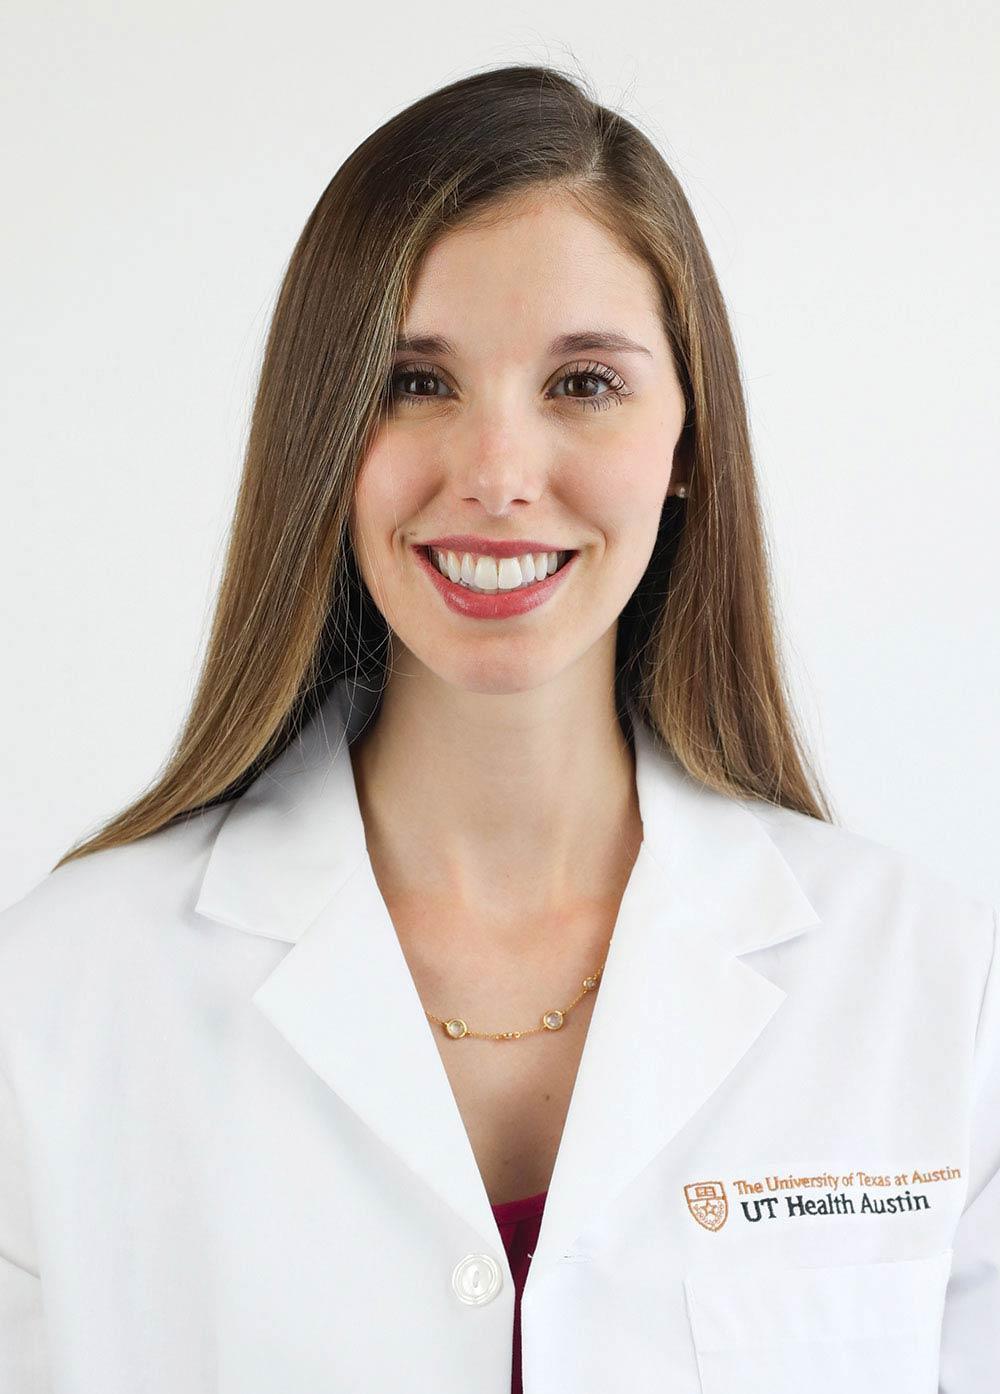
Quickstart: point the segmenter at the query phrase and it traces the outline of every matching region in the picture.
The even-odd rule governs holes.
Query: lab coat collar
[[[595,1216],[649,1165],[738,1064],[786,998],[786,992],[740,957],[793,937],[819,924],[819,917],[749,801],[727,797],[692,779],[630,705],[643,840],[619,909],[569,1108],[531,1268],[531,1287],[541,1282]],[[230,808],[216,835],[196,905],[197,913],[245,932],[293,945],[255,990],[251,1000],[309,1066],[438,1197],[470,1225],[502,1260],[502,1248],[487,1194],[428,1020],[369,862],[348,745],[364,713],[348,685],[341,681],[290,746]]]

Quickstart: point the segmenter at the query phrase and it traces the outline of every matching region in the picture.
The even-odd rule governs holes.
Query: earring
[[[687,498],[687,486],[681,483],[677,488],[676,493],[679,498]]]

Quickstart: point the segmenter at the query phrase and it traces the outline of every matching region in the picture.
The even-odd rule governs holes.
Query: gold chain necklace
[[[518,1031],[500,1032],[496,1033],[471,1031],[462,1018],[443,1019],[425,1011],[425,1013],[432,1021],[441,1025],[446,1035],[452,1039],[460,1039],[465,1037],[498,1040],[507,1040],[516,1039],[543,1031],[555,1031],[561,1029],[570,1010],[588,993],[596,989],[604,969],[603,963],[596,973],[583,980],[583,989],[565,1009],[551,1009],[542,1015],[539,1026]]]

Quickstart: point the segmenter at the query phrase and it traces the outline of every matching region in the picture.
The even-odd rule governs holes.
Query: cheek
[[[589,516],[605,535],[610,545],[621,542],[651,550],[656,534],[670,475],[671,447],[661,432],[633,433],[608,448],[579,475],[577,503],[582,516]]]
[[[351,524],[354,535],[370,547],[391,545],[396,531],[409,525],[420,506],[419,471],[409,465],[404,450],[383,448],[373,449],[362,463],[356,480],[351,512]]]

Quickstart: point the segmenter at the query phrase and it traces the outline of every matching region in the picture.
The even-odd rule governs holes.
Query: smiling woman
[[[349,675],[386,694],[404,656],[485,695],[530,669],[536,691],[584,650],[612,675],[614,711],[631,698],[693,776],[722,793],[753,796],[826,819],[831,811],[805,756],[782,678],[740,371],[725,308],[701,233],[679,182],[647,137],[555,68],[514,65],[475,74],[418,100],[365,139],[338,170],[310,215],[290,259],[268,337],[218,604],[191,711],[162,775],[145,795],[67,853],[64,862],[132,840],[241,794],[280,755],[339,679]],[[511,609],[513,568],[498,573],[495,604],[480,606],[477,590],[491,591],[489,556],[572,552],[561,584],[532,578]],[[457,617],[491,619],[456,638]],[[445,554],[441,566],[422,550],[432,544]],[[447,537],[471,536],[459,551]]]
[[[996,1390],[1000,1227],[1000,973],[995,912],[834,823],[802,750],[784,688],[739,365],[718,283],[685,193],[649,139],[563,73],[515,65],[463,77],[395,115],[350,154],[311,212],[288,264],[268,338],[220,593],[196,694],[176,748],[151,790],[64,856],[42,884],[0,918],[0,1389],[5,1394],[241,1394],[520,1391],[527,1393],[931,1394],[974,1394]]]

